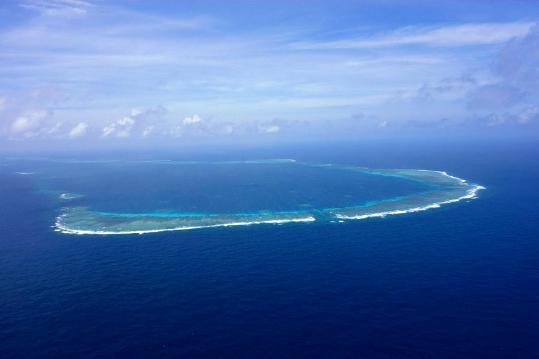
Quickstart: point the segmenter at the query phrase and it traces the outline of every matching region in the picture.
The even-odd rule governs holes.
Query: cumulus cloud
[[[112,136],[121,137],[125,138],[130,136],[132,128],[136,121],[131,117],[127,116],[108,125],[103,128],[102,132],[102,136],[105,137]]]
[[[163,132],[166,134],[176,138],[183,137],[183,138],[190,137],[205,137],[211,134],[215,126],[214,122],[210,119],[203,119],[198,113],[193,115],[184,117],[182,120],[176,119],[172,119],[170,122],[166,123],[167,128]]]
[[[5,83],[17,83],[1,91],[10,98],[0,98],[0,132],[8,138],[42,137],[64,139],[84,136],[114,140],[120,138],[172,141],[177,137],[184,139],[213,138],[293,138],[355,135],[371,131],[386,133],[404,126],[442,128],[457,120],[485,117],[490,112],[498,112],[487,122],[494,124],[528,124],[536,121],[539,95],[539,49],[537,31],[529,21],[494,23],[449,23],[456,18],[449,17],[439,24],[435,18],[426,25],[390,28],[384,23],[380,27],[367,24],[354,37],[349,23],[326,25],[315,22],[300,24],[313,27],[304,32],[285,32],[279,27],[270,32],[254,32],[248,36],[238,32],[202,33],[175,30],[202,28],[203,22],[180,22],[181,12],[158,15],[145,13],[142,7],[91,0],[20,0],[14,7],[20,20],[3,30],[0,41],[7,54],[0,60]],[[67,95],[61,99],[32,99],[23,92],[38,87],[44,90],[54,89]],[[173,114],[161,107],[125,109],[126,105],[146,104],[155,99],[166,102]],[[483,76],[497,46],[504,46],[489,74]],[[459,74],[470,70],[471,64],[482,70],[472,76],[459,78]],[[350,116],[358,111],[369,113],[373,118]],[[19,103],[12,109],[15,98],[30,98]],[[90,16],[71,18],[58,15],[81,15],[86,13]],[[450,123],[435,121],[446,116]],[[133,87],[133,79],[145,86]],[[532,19],[522,12],[522,19]],[[300,48],[319,51],[296,51]]]
[[[267,134],[271,134],[280,132],[281,129],[280,126],[274,124],[272,125],[263,125],[259,127],[259,132]]]
[[[534,105],[539,105],[539,65],[539,26],[535,26],[526,37],[512,41],[503,48],[498,55],[493,67],[491,69],[491,74],[496,78],[496,82],[477,87],[472,93],[471,91],[470,102],[471,107],[507,107],[521,104]]]
[[[86,134],[87,128],[88,128],[88,124],[84,122],[81,122],[79,123],[71,129],[68,135],[71,138],[75,138],[80,137]]]
[[[526,107],[510,112],[497,112],[491,113],[487,115],[481,119],[482,123],[489,127],[502,126],[500,125],[513,126],[524,126],[535,122],[539,122],[539,107],[535,106],[529,106],[531,107]]]
[[[184,118],[183,123],[185,125],[190,125],[200,123],[202,120],[200,116],[196,114],[195,115],[187,117]]]
[[[538,121],[539,119],[539,106],[532,106],[530,107],[524,108],[521,112],[517,114],[516,118],[516,122],[521,124],[525,124],[529,123],[533,121]]]
[[[33,137],[38,129],[40,124],[49,116],[49,112],[45,110],[35,110],[26,112],[16,117],[16,119],[12,122],[11,127],[11,133],[14,135],[22,135],[25,137]]]
[[[469,101],[469,105],[475,108],[504,108],[512,105],[520,101],[525,95],[524,91],[523,91],[517,87],[505,84],[493,84],[482,86],[474,90],[472,95]]]
[[[158,107],[142,109],[138,108],[132,109],[130,115],[126,116],[103,127],[102,132],[102,137],[110,137],[127,138],[134,135],[146,137],[153,133],[156,127],[158,122],[162,120],[167,111],[162,107]]]
[[[57,134],[60,130],[62,128],[63,124],[62,122],[58,122],[56,123],[45,132],[49,135],[52,135]]]
[[[149,136],[153,131],[154,130],[154,126],[148,126],[143,129],[142,136],[145,137]]]
[[[468,104],[471,109],[482,111],[483,116],[478,118],[477,122],[488,127],[507,126],[519,126],[535,123],[539,117],[539,64],[539,26],[535,26],[526,37],[513,40],[501,49],[496,58],[493,65],[490,69],[490,75],[494,80],[487,84],[477,86],[469,92]]]
[[[420,128],[432,125],[435,129],[450,128],[468,128],[477,130],[481,129],[505,127],[515,129],[520,128],[525,125],[536,123],[539,117],[539,66],[539,26],[533,26],[524,37],[517,37],[505,44],[499,51],[495,52],[489,68],[473,71],[469,69],[462,75],[443,79],[433,82],[424,84],[410,96],[401,99],[408,99],[415,104],[420,104],[424,109],[431,103],[451,103],[457,110],[450,119],[436,120],[409,120],[402,123],[403,127]],[[458,110],[458,104],[462,104],[462,110]]]
[[[0,96],[0,135],[10,139],[26,139],[51,136],[59,137],[62,121],[55,118],[54,103],[60,99],[54,90],[47,88],[40,88],[6,96]]]

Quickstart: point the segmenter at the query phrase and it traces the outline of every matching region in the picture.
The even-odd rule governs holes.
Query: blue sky
[[[312,138],[355,138],[404,135],[432,136],[472,134],[476,135],[537,133],[539,118],[539,2],[532,1],[186,1],[24,0],[0,3],[0,139],[4,144],[71,143],[100,146],[107,143],[182,143],[216,141],[302,140]]]

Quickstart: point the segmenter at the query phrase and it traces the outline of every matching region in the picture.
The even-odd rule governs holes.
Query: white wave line
[[[454,176],[450,175],[445,171],[427,170],[426,170],[421,169],[416,171],[427,172],[432,172],[439,173],[449,178],[456,180],[461,183],[464,184],[468,182],[464,179]]]
[[[477,198],[477,191],[487,188],[482,186],[478,185],[467,191],[465,195],[457,198],[439,202],[435,202],[424,206],[408,208],[409,209],[395,210],[385,211],[353,216],[347,215],[335,214],[335,217],[339,219],[358,220],[376,217],[383,218],[389,215],[394,215],[410,213],[418,212],[436,208],[440,208],[442,205],[459,202],[459,201],[467,199],[473,199]]]
[[[84,230],[73,229],[66,226],[61,223],[61,218],[65,215],[57,216],[57,219],[55,225],[55,230],[66,234],[89,235],[105,235],[138,234],[145,234],[163,232],[209,228],[221,227],[244,226],[259,224],[282,224],[287,223],[310,222],[314,222],[316,219],[312,216],[298,218],[255,221],[243,222],[233,222],[211,225],[189,226],[184,226],[169,228],[145,230],[115,231]]]
[[[210,225],[190,226],[183,226],[170,228],[141,230],[115,231],[99,230],[82,230],[70,228],[61,223],[63,217],[67,215],[64,214],[57,217],[54,227],[56,231],[68,234],[87,235],[101,235],[144,234],[196,229],[222,227],[245,226],[260,224],[279,224],[301,222],[313,222],[317,220],[314,216],[310,216],[298,218],[251,221],[233,222]],[[389,215],[394,215],[418,212],[441,207],[443,205],[458,202],[467,199],[473,199],[477,198],[477,192],[487,188],[480,185],[475,185],[467,190],[465,195],[456,198],[429,204],[422,206],[396,210],[392,210],[372,213],[359,215],[350,215],[334,214],[333,216],[340,220],[359,220],[376,217],[383,218]],[[450,175],[444,171],[422,170],[417,171],[438,173],[457,181],[461,184],[469,185],[465,179]]]

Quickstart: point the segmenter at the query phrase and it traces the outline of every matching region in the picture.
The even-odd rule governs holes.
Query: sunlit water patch
[[[53,226],[57,231],[73,234],[137,234],[205,228],[321,221],[339,222],[423,211],[468,199],[473,199],[483,187],[440,171],[409,169],[371,169],[346,165],[306,163],[282,159],[273,160],[214,162],[182,162],[166,160],[152,161],[78,161],[74,160],[34,161],[36,175],[32,177],[42,192],[57,199],[59,213]]]

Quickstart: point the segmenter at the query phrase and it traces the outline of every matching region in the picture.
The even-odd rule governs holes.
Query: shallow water
[[[32,171],[35,184],[54,201],[60,199],[61,210],[54,224],[57,230],[68,234],[139,234],[181,230],[263,224],[278,224],[321,221],[338,221],[379,217],[422,211],[467,199],[474,199],[483,187],[440,171],[405,169],[374,169],[338,164],[300,162],[290,159],[281,159],[215,162],[211,161],[185,162],[169,160],[147,161],[79,161],[47,158],[49,159],[8,161],[8,165],[16,169],[21,168]]]

